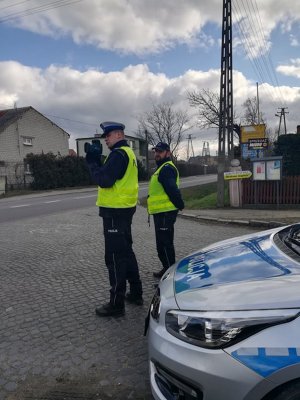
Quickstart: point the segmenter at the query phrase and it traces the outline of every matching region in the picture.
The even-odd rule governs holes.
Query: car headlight
[[[202,347],[215,349],[227,347],[252,335],[266,328],[271,326],[288,322],[296,318],[299,314],[299,310],[291,309],[286,309],[282,310],[264,310],[242,311],[197,312],[172,310],[166,313],[165,322],[167,331],[171,334],[179,339],[194,345]]]

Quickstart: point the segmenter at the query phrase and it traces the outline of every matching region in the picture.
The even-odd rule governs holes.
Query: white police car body
[[[192,254],[170,268],[163,277],[150,306],[148,336],[151,388],[155,400],[216,400],[221,399],[238,400],[281,399],[288,400],[300,398],[300,223],[287,227],[274,229],[220,242]]]

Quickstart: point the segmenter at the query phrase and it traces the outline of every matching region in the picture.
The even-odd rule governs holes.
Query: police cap
[[[100,123],[100,126],[103,130],[103,134],[100,136],[103,138],[109,133],[115,130],[120,130],[124,131],[125,127],[125,125],[121,123],[109,121],[108,121]]]
[[[153,146],[153,150],[164,151],[170,151],[170,147],[168,143],[162,142],[158,142],[154,148]]]

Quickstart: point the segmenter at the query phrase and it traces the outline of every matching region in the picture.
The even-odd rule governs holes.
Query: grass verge
[[[217,182],[213,182],[215,183],[210,183],[192,187],[185,188],[181,189],[182,196],[184,200],[186,209],[192,209],[217,208]],[[225,197],[224,201],[225,207],[229,205],[228,185],[225,181]],[[148,199],[144,198],[139,201],[142,206],[146,206],[147,200]]]
[[[213,208],[217,208],[217,182],[212,182],[214,183],[210,183],[192,187],[185,188],[181,189],[182,196],[184,200],[186,209],[192,209]],[[229,206],[228,184],[225,181],[225,185],[224,204],[225,206]]]

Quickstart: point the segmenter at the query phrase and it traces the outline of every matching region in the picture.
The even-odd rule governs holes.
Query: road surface
[[[96,188],[87,188],[85,189],[77,189],[66,191],[57,191],[47,192],[40,194],[33,194],[0,199],[0,223],[38,216],[46,215],[65,211],[78,209],[88,207],[95,205],[97,193]],[[181,179],[181,188],[203,184],[218,180],[216,175],[201,175],[199,176],[193,176]],[[148,183],[140,183],[139,197],[142,198],[146,196],[148,191]]]

